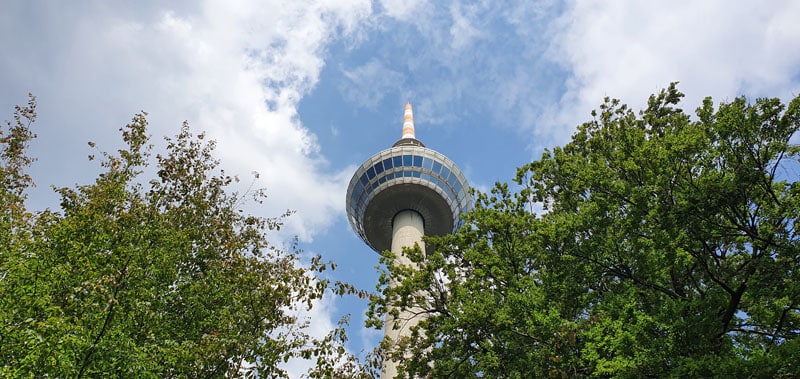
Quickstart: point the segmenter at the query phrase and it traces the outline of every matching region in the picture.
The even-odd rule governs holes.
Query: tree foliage
[[[311,377],[336,375],[364,376],[361,366],[339,364],[348,357],[342,345],[346,339],[341,328],[319,341],[306,334],[306,327],[290,310],[310,306],[326,292],[351,293],[355,290],[346,284],[328,282],[317,274],[334,266],[315,256],[308,265],[299,264],[299,251],[283,251],[269,244],[265,233],[280,228],[282,217],[264,218],[249,214],[240,207],[248,195],[258,202],[266,196],[262,191],[240,194],[228,190],[238,179],[220,170],[213,154],[214,142],[206,142],[203,134],[193,135],[185,123],[176,137],[167,139],[165,152],[152,157],[145,113],[137,115],[121,130],[125,147],[114,153],[101,153],[102,172],[92,184],[56,189],[61,197],[60,211],[29,212],[25,206],[25,190],[33,183],[24,170],[32,161],[24,152],[33,135],[29,127],[37,115],[33,96],[27,106],[16,108],[13,122],[8,122],[0,137],[0,335],[0,377],[212,377],[235,376],[286,377],[279,364],[295,357],[320,360]],[[148,182],[143,173],[154,163],[155,176]]]
[[[403,342],[415,358],[403,363],[406,373],[455,378],[478,377],[513,378],[542,377],[800,377],[800,239],[796,225],[800,211],[798,147],[789,143],[800,126],[800,96],[785,106],[777,99],[759,99],[751,104],[744,96],[716,106],[707,97],[692,118],[677,107],[683,95],[674,84],[649,99],[647,108],[637,114],[617,100],[606,99],[591,120],[580,126],[567,145],[545,152],[542,158],[518,169],[516,191],[501,183],[488,193],[477,193],[475,209],[466,215],[466,226],[451,236],[427,239],[427,256],[416,255],[420,271],[387,269],[403,283],[398,289],[383,288],[386,299],[375,299],[372,308],[379,311],[385,301],[423,307],[430,316],[420,324],[420,333]],[[406,293],[427,293],[408,304]]]

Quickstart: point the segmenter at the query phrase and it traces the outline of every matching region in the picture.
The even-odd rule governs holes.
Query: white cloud
[[[427,0],[380,0],[380,3],[383,8],[383,13],[390,17],[403,21],[412,21],[418,17],[421,10],[427,3]]]
[[[645,105],[648,95],[658,91],[673,81],[681,81],[680,88],[687,95],[682,105],[691,113],[705,96],[712,96],[717,101],[744,95],[751,97],[780,97],[785,99],[798,92],[798,76],[800,64],[800,25],[794,20],[800,12],[800,2],[782,1],[756,3],[717,1],[640,2],[622,1],[585,1],[572,3],[556,23],[550,57],[559,61],[571,72],[566,92],[560,101],[542,121],[543,126],[552,129],[547,132],[563,137],[573,126],[586,119],[590,110],[597,107],[605,95],[620,99],[638,109]]]
[[[551,86],[539,86],[538,79],[543,76],[550,78],[541,68],[545,26],[556,8],[551,2],[528,2],[453,1],[445,3],[414,3],[414,17],[405,17],[386,10],[381,14],[384,22],[375,25],[375,30],[390,42],[375,50],[363,65],[379,67],[399,73],[403,78],[402,85],[394,90],[403,100],[410,99],[415,107],[415,115],[429,125],[440,125],[448,128],[461,127],[479,115],[489,115],[492,127],[529,129],[536,121]],[[348,99],[356,106],[364,106],[358,102]]]
[[[71,161],[70,167],[85,166],[83,147],[86,140],[96,140],[101,147],[112,150],[118,139],[116,131],[139,108],[149,112],[153,136],[174,135],[184,118],[196,131],[207,131],[218,143],[218,154],[227,172],[246,173],[258,170],[270,196],[264,213],[274,215],[290,207],[298,212],[287,221],[287,232],[308,241],[342,212],[346,178],[338,173],[329,174],[314,134],[298,121],[297,108],[299,100],[313,89],[323,66],[326,45],[332,40],[357,31],[361,22],[372,12],[369,0],[288,2],[276,1],[269,3],[241,0],[232,3],[212,1],[196,3],[193,9],[160,8],[133,12],[108,6],[54,9],[46,7],[19,10],[34,19],[2,20],[13,33],[4,33],[3,42],[17,43],[10,35],[26,35],[39,46],[23,47],[22,53],[4,58],[7,79],[23,89],[9,103],[20,102],[21,95],[30,90],[40,97],[42,119],[38,126],[49,129],[40,132],[39,146],[45,147],[35,168],[59,186],[87,180],[77,171],[65,172],[59,166]],[[63,156],[56,158],[50,154],[58,143]],[[76,124],[74,128],[54,128],[58,124]],[[52,182],[41,183],[45,189]]]
[[[348,100],[355,103],[364,108],[374,108],[386,95],[402,87],[404,78],[402,74],[388,68],[381,62],[373,58],[364,64],[349,70],[342,68],[343,76],[348,80],[340,86],[340,90]]]
[[[475,39],[483,37],[484,32],[478,29],[474,24],[476,19],[480,17],[481,9],[477,6],[468,6],[462,7],[462,4],[456,2],[451,5],[450,12],[452,19],[452,24],[449,30],[451,41],[451,47],[458,50],[468,47]],[[466,11],[461,8],[467,8]]]

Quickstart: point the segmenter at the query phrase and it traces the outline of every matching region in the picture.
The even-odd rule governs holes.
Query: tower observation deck
[[[456,165],[441,153],[425,147],[415,136],[412,108],[408,103],[405,107],[402,137],[393,146],[370,157],[357,169],[349,184],[346,197],[346,208],[351,225],[365,243],[378,253],[390,249],[394,255],[393,265],[413,265],[403,253],[403,247],[413,247],[417,245],[424,251],[423,235],[443,235],[453,233],[461,224],[460,215],[471,207],[467,181]],[[409,334],[411,326],[416,325],[420,319],[419,312],[409,310],[401,313],[396,320],[387,314],[384,335],[394,341]],[[381,378],[395,378],[397,362],[384,360]],[[390,280],[390,286],[396,284]]]
[[[402,211],[409,210],[416,212],[422,217],[426,235],[442,235],[451,233],[461,225],[460,215],[468,210],[471,204],[466,179],[456,165],[444,155],[434,150],[427,148],[415,138],[411,105],[407,104],[405,109],[404,132],[402,138],[391,147],[376,154],[368,159],[357,169],[348,186],[346,207],[351,225],[365,243],[378,253],[391,248],[393,217]]]

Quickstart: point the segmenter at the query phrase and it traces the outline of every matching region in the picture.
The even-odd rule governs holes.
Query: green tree
[[[477,193],[475,209],[466,216],[466,225],[453,236],[427,239],[427,256],[411,254],[422,268],[418,271],[388,268],[392,276],[403,279],[400,287],[383,290],[385,297],[374,301],[371,308],[377,315],[386,301],[425,308],[430,316],[419,325],[420,332],[404,342],[414,358],[403,363],[407,373],[456,378],[473,377],[519,378],[534,377],[796,377],[800,375],[800,238],[796,226],[800,209],[798,146],[788,143],[800,126],[800,96],[785,106],[777,99],[759,99],[751,104],[743,97],[715,106],[708,97],[691,118],[678,107],[682,95],[674,84],[649,99],[647,108],[636,114],[617,100],[606,99],[591,120],[579,126],[570,143],[545,152],[541,159],[518,169],[516,191],[500,183],[489,193]],[[410,298],[409,293],[428,294]]]
[[[342,344],[346,339],[341,328],[319,341],[306,334],[306,325],[291,315],[290,308],[309,307],[329,289],[339,294],[355,292],[351,286],[322,279],[319,273],[334,266],[316,256],[306,266],[299,262],[299,251],[283,251],[267,243],[266,233],[280,228],[282,217],[264,218],[245,213],[241,204],[250,196],[259,203],[265,192],[231,193],[229,189],[238,179],[220,170],[213,154],[214,142],[205,142],[203,134],[193,135],[185,123],[176,137],[168,138],[165,152],[152,158],[145,113],[136,115],[130,124],[120,130],[126,147],[115,153],[101,153],[103,171],[92,184],[56,189],[61,197],[60,211],[29,212],[25,207],[25,191],[33,182],[23,171],[32,160],[24,152],[33,135],[29,128],[37,115],[33,96],[27,106],[16,109],[13,123],[8,122],[0,137],[0,341],[0,377],[212,377],[235,376],[286,377],[279,364],[291,358],[319,359],[312,377],[335,374],[364,377],[363,370],[350,356],[350,367],[336,363],[348,358]],[[148,182],[143,173],[155,161],[155,176]]]

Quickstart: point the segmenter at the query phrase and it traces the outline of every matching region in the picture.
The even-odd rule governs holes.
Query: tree
[[[419,333],[403,342],[414,358],[403,364],[404,373],[446,377],[797,377],[800,373],[800,238],[796,226],[800,210],[800,185],[797,180],[799,147],[788,143],[800,126],[800,96],[785,106],[777,99],[759,99],[750,104],[744,96],[716,106],[707,97],[692,119],[677,106],[683,96],[674,84],[649,99],[647,108],[636,114],[617,100],[606,99],[591,120],[579,126],[570,143],[545,152],[542,158],[518,169],[515,191],[500,183],[489,193],[477,193],[475,209],[466,215],[466,225],[453,236],[426,239],[428,256],[410,254],[421,267],[419,271],[388,269],[403,284],[393,289],[382,287],[386,298],[374,300],[372,310],[379,310],[384,301],[423,307],[429,315],[419,326]],[[403,297],[409,293],[426,293],[424,297]]]
[[[61,197],[60,211],[29,212],[25,207],[25,189],[33,183],[23,170],[31,161],[24,149],[33,137],[29,127],[37,115],[33,96],[26,107],[18,107],[0,140],[0,224],[0,375],[15,377],[212,377],[235,376],[286,377],[279,364],[293,357],[321,359],[313,376],[343,370],[335,363],[347,356],[341,345],[346,338],[339,328],[322,341],[311,338],[289,309],[311,305],[327,291],[354,293],[353,287],[321,278],[318,274],[334,265],[315,256],[307,265],[299,263],[299,251],[283,251],[267,243],[266,232],[279,229],[283,217],[263,218],[249,214],[240,207],[248,195],[258,202],[266,195],[262,190],[244,194],[229,193],[229,187],[239,180],[218,169],[218,161],[213,158],[214,142],[205,142],[204,134],[193,135],[185,122],[176,137],[167,139],[166,153],[155,155],[156,177],[146,182],[143,173],[152,160],[145,113],[137,114],[121,132],[126,147],[115,153],[101,153],[103,172],[92,184],[56,189]],[[352,376],[359,376],[358,368],[349,367]]]

